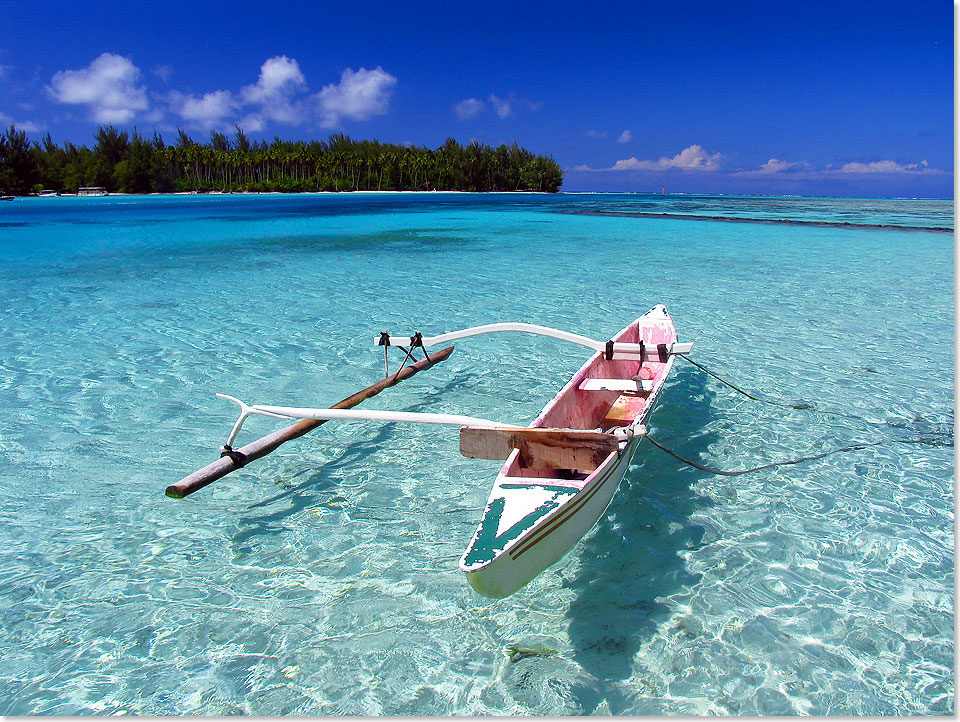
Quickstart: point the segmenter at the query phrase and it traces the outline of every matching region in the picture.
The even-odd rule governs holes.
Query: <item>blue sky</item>
[[[658,191],[874,196],[953,197],[954,8],[946,2],[614,2],[596,4],[553,2],[389,2],[46,2],[0,2],[0,124],[14,123],[37,140],[49,131],[54,140],[90,145],[97,124],[108,123],[174,139],[180,126],[198,141],[239,124],[254,138],[312,139],[343,131],[351,137],[438,147],[447,137],[496,145],[513,142],[555,158],[567,174],[563,190]]]

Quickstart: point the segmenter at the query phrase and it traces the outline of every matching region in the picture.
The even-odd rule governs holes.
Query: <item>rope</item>
[[[723,384],[752,400],[770,405],[797,410],[809,410],[829,416],[856,420],[875,427],[889,426],[889,423],[869,421],[861,416],[835,411],[824,410],[806,402],[785,403],[771,400],[756,396],[744,390],[724,379],[684,354],[676,354]]]
[[[950,441],[921,436],[911,439],[892,439],[860,443],[790,460],[770,463],[739,471],[726,471],[707,466],[683,457],[659,443],[648,434],[646,438],[656,447],[685,464],[704,472],[727,476],[737,476],[766,469],[798,464],[823,458],[834,454],[860,450],[886,443],[920,444],[935,446],[953,446],[952,437]],[[676,354],[723,384],[752,400],[771,405],[800,410],[812,410],[821,413],[826,413],[805,402],[789,403],[782,403],[755,396],[719,376],[684,354]],[[878,425],[858,416],[834,412],[833,415],[859,420],[870,425]]]
[[[797,464],[822,458],[838,453],[860,450],[885,443],[882,441],[863,443],[840,448],[814,455],[807,456],[796,459],[786,461],[771,463],[739,471],[726,471],[706,466],[685,458],[672,451],[647,435],[646,438],[655,446],[683,463],[705,472],[715,474],[727,476],[737,476],[765,469]]]
[[[820,459],[834,454],[859,450],[888,443],[915,444],[935,446],[953,446],[948,444],[934,440],[921,438],[901,440],[882,440],[874,442],[865,442],[835,449],[825,452],[796,459],[771,463],[743,470],[733,471],[722,470],[706,466],[685,458],[661,444],[647,434],[646,438],[658,448],[685,464],[702,471],[714,474],[728,476],[737,476],[765,469],[798,464],[805,462]]]
[[[771,405],[801,410],[808,409],[813,409],[812,405],[803,402],[799,402],[794,404],[778,402],[758,397],[740,388],[719,376],[695,361],[689,358],[686,354],[678,353],[677,355],[684,359],[720,382],[741,394],[753,400]]]

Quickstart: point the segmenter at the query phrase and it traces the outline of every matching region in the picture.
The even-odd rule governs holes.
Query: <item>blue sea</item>
[[[471,195],[425,194],[253,195],[17,199],[0,205],[0,715],[580,715],[950,715],[954,713],[954,210],[952,201],[628,195]],[[649,435],[684,458],[727,471],[819,455],[818,459],[737,476],[707,474],[643,442],[601,522],[561,561],[509,598],[495,602],[474,594],[458,568],[500,463],[461,458],[456,428],[334,421],[180,501],[164,496],[164,487],[217,458],[237,412],[217,391],[254,403],[326,407],[384,376],[376,333],[432,335],[495,321],[528,321],[604,340],[656,303],[666,303],[683,341],[695,341],[691,358],[751,394],[786,406],[751,400],[679,359],[651,421]],[[547,403],[590,352],[552,339],[509,334],[461,340],[450,359],[364,403],[371,408],[455,413],[525,424]],[[253,417],[237,440],[240,446],[285,424]]]

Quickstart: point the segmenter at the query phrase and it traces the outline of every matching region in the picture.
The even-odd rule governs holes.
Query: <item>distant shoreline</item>
[[[555,210],[556,213],[580,215],[647,218],[750,223],[771,224],[782,224],[825,227],[865,229],[946,232],[953,233],[955,229],[951,227],[934,227],[887,224],[851,223],[850,222],[779,219],[729,216],[714,216],[691,214],[657,213],[645,212],[568,210]]]
[[[471,191],[449,190],[345,190],[343,191],[182,191],[140,193],[111,192],[101,195],[82,196],[76,193],[60,193],[55,196],[25,195],[19,195],[14,198],[67,197],[102,198],[114,196],[119,197],[195,196],[224,195],[250,196],[261,195],[278,195],[282,196],[299,195],[394,195],[398,194],[421,195],[444,194],[475,195],[511,194],[516,195],[557,195],[557,193],[548,191]]]

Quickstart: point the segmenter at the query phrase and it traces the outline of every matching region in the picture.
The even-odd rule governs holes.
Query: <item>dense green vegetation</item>
[[[44,188],[72,194],[81,186],[101,186],[112,192],[137,193],[188,191],[335,191],[374,190],[557,191],[562,183],[562,171],[552,158],[536,155],[514,144],[493,149],[475,141],[463,147],[451,138],[437,150],[367,141],[355,141],[342,134],[333,134],[326,141],[296,142],[280,140],[253,142],[238,127],[233,138],[214,130],[207,145],[195,142],[181,129],[175,145],[167,145],[159,134],[147,139],[135,130],[129,134],[110,125],[97,128],[93,149],[66,142],[61,148],[47,135],[40,144],[32,142],[12,125],[0,137],[0,194],[24,195]]]

